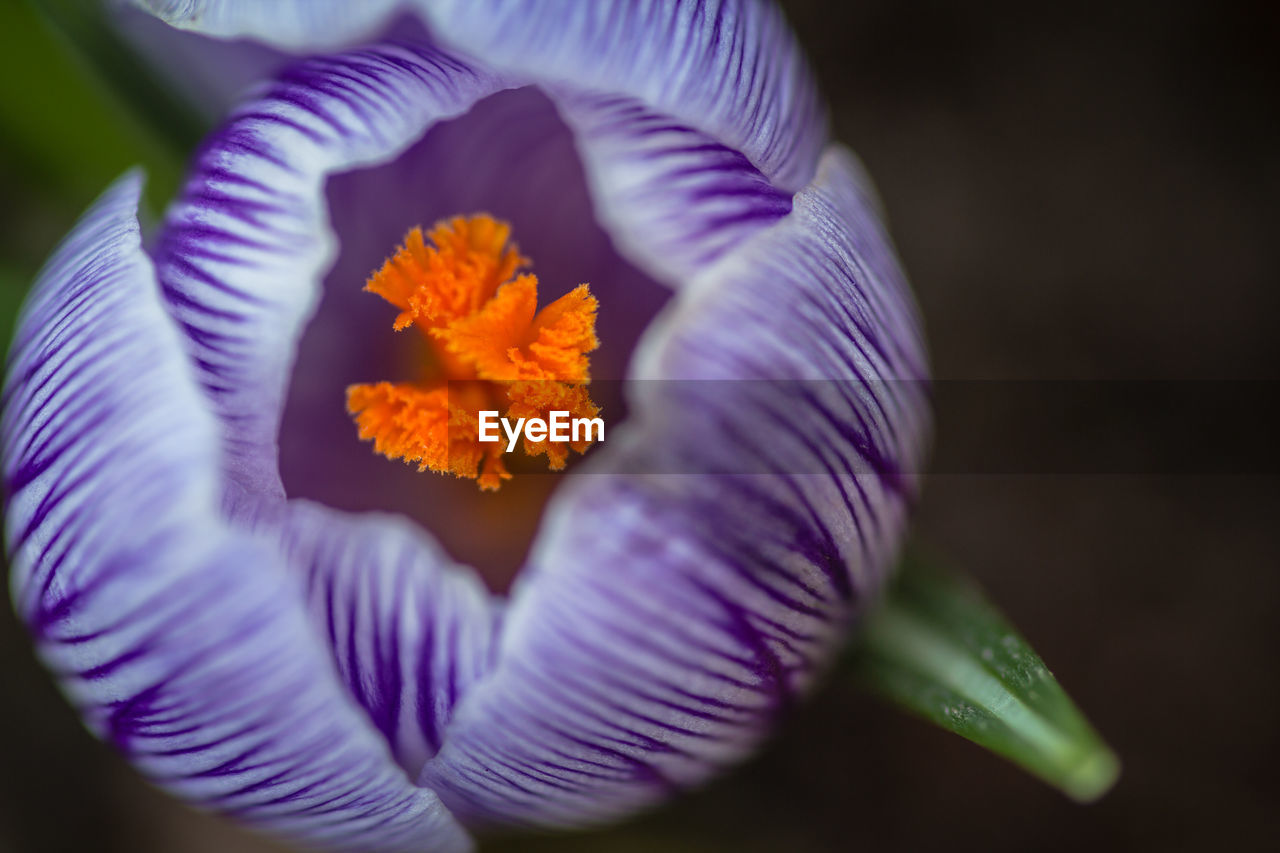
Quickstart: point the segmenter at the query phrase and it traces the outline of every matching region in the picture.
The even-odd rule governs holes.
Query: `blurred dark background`
[[[835,135],[858,151],[876,181],[928,325],[935,373],[945,380],[1275,380],[1280,306],[1280,134],[1277,127],[1276,13],[1257,3],[1118,2],[1064,6],[888,0],[843,3],[795,1],[784,5],[830,102]],[[770,748],[740,771],[659,811],[601,833],[493,842],[493,850],[913,850],[946,846],[992,850],[1254,849],[1280,836],[1277,659],[1280,635],[1280,505],[1273,468],[1213,477],[1172,465],[1128,474],[938,474],[930,478],[915,528],[924,544],[974,574],[1035,647],[1125,762],[1120,785],[1100,803],[1083,808],[972,745],[878,704],[838,676],[788,721]],[[6,605],[0,613],[0,851],[215,851],[280,849],[181,805],[146,786],[118,757],[87,734],[51,684]],[[23,287],[76,215],[115,174],[137,159],[150,163],[161,197],[180,167],[89,78],[23,4],[0,3],[0,305],[6,337]],[[939,410],[939,452],[979,431],[1018,433],[1020,425],[965,410],[964,394]],[[1250,398],[1229,411],[1251,437],[1273,418],[1267,383],[1238,385]],[[1158,442],[1178,425],[1153,419],[1137,432]],[[1216,440],[1231,443],[1238,424],[1226,421]],[[1047,444],[1063,439],[1041,422]]]

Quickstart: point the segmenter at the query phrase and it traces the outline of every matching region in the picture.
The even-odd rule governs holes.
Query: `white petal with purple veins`
[[[640,0],[410,0],[349,3],[338,0],[287,0],[268,4],[252,0],[134,0],[175,26],[219,37],[249,37],[294,49],[313,50],[353,44],[391,23],[395,10],[416,10],[438,38],[490,66],[547,86],[566,85],[632,98],[742,154],[779,188],[792,193],[810,180],[826,135],[823,111],[803,57],[780,12],[772,4],[750,0]]]
[[[479,578],[466,567],[455,565],[418,527],[394,515],[349,516],[309,502],[292,502],[276,525],[290,564],[301,577],[308,610],[315,631],[326,638],[344,684],[391,746],[393,754],[411,778],[416,777],[423,763],[438,751],[457,701],[478,681],[490,673],[495,657],[502,605],[487,592]]]
[[[592,184],[599,217],[630,259],[670,286],[679,287],[754,232],[777,221],[792,209],[791,195],[773,186],[743,154],[688,126],[646,107],[642,102],[628,98],[586,93],[563,87],[555,91],[558,106],[573,130]]]

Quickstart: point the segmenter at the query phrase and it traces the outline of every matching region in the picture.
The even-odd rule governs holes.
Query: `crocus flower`
[[[40,274],[13,343],[5,392],[3,454],[13,598],[47,663],[91,729],[117,746],[148,778],[181,798],[300,843],[341,850],[461,850],[486,826],[574,827],[616,819],[702,781],[749,754],[828,663],[891,564],[903,530],[928,429],[922,332],[867,180],[851,154],[830,140],[803,58],[776,10],[758,3],[223,3],[164,3],[169,20],[216,35],[247,35],[310,51],[384,32],[389,6],[417,11],[387,40],[301,59],[243,101],[197,153],[182,194],[146,243],[136,220],[140,175],[124,176],[85,215]],[[628,413],[568,476],[518,474],[498,492],[374,455],[348,411],[348,387],[417,381],[425,335],[391,329],[400,310],[361,286],[415,229],[481,214],[503,223],[539,277],[539,306],[579,292],[581,375],[553,380],[623,379]],[[496,593],[439,543],[462,529],[503,540],[524,500],[518,483],[556,484],[510,593]],[[513,285],[506,279],[477,297],[474,314]],[[484,382],[517,379],[495,366]]]

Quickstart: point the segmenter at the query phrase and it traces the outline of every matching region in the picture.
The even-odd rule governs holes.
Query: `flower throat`
[[[589,354],[600,345],[595,333],[597,303],[585,283],[538,311],[536,276],[521,271],[531,263],[509,242],[510,226],[483,214],[437,223],[425,237],[421,228],[412,228],[401,247],[368,280],[365,287],[401,310],[394,322],[396,332],[414,326],[427,341],[428,354],[417,382],[358,384],[347,388],[347,410],[354,416],[360,440],[372,440],[375,453],[417,464],[420,471],[430,470],[476,480],[482,490],[495,490],[511,476],[503,461],[504,443],[480,442],[480,411],[500,411],[505,418],[548,418],[553,411],[568,412],[572,418],[594,418],[600,411],[588,396]],[[591,439],[567,442],[532,440],[526,433],[522,446],[528,456],[545,455],[552,470],[564,469],[570,449],[584,453]]]

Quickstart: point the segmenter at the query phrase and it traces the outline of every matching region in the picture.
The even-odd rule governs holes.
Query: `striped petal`
[[[463,820],[550,825],[608,820],[700,781],[746,754],[827,661],[862,599],[883,579],[900,539],[928,429],[923,348],[911,300],[856,164],[834,149],[789,218],[745,243],[691,284],[650,337],[639,357],[635,416],[598,456],[595,474],[578,477],[554,500],[508,613],[497,669],[458,708],[444,748],[426,767],[422,777]]]
[[[403,6],[416,9],[438,39],[483,65],[541,87],[553,96],[577,136],[601,220],[630,261],[674,287],[744,238],[788,213],[791,194],[811,179],[826,135],[825,118],[803,58],[782,16],[771,4],[746,0],[585,3],[574,0],[418,0]],[[389,6],[340,4],[333,2],[266,4],[229,0],[177,0],[151,3],[153,11],[175,25],[218,36],[247,36],[290,47],[323,47],[369,34]]]
[[[504,87],[497,78],[429,48],[385,45],[332,58],[312,59],[291,68],[255,100],[244,105],[199,153],[182,198],[171,210],[155,255],[158,274],[174,313],[190,340],[190,353],[223,427],[224,463],[233,491],[275,498],[283,496],[276,458],[276,440],[283,402],[300,330],[312,312],[321,280],[336,250],[323,189],[329,174],[388,160],[420,137],[435,122],[466,111],[478,98]]]
[[[116,744],[150,779],[187,800],[314,846],[340,850],[466,849],[469,839],[431,792],[412,786],[365,715],[345,694],[326,648],[308,622],[297,578],[267,543],[225,526],[218,513],[217,426],[183,354],[177,329],[162,304],[152,265],[142,250],[136,215],[140,181],[134,176],[121,181],[92,208],[42,272],[24,313],[9,364],[2,431],[7,532],[14,604],[33,631],[41,655],[95,732]]]
[[[599,219],[628,258],[666,284],[677,288],[751,235],[784,217],[792,208],[791,194],[776,187],[742,154],[706,134],[627,97],[579,92],[562,86],[554,91],[563,116],[573,129],[591,183]]]
[[[550,92],[574,129],[602,221],[628,259],[673,287],[753,230],[776,220],[790,209],[790,195],[811,181],[826,135],[825,115],[804,59],[782,15],[772,3],[738,0],[583,3],[572,0],[425,0],[420,5],[434,36],[504,72],[519,74]]]
[[[493,668],[501,609],[472,570],[452,564],[437,545],[415,525],[396,515],[349,516],[309,502],[293,502],[275,529],[303,587],[312,626],[327,642],[347,691],[363,707],[409,777],[415,779],[424,762],[439,750],[446,726],[459,699]]]
[[[657,0],[597,2],[570,0],[381,0],[356,4],[333,0],[280,0],[269,5],[252,0],[134,0],[174,26],[222,38],[248,37],[290,48],[311,51],[360,42],[374,34],[399,9],[415,9],[440,39],[490,66],[542,85],[565,84],[633,98],[745,155],[772,183],[793,192],[810,180],[825,138],[825,118],[803,56],[778,10],[772,4],[749,0]]]

